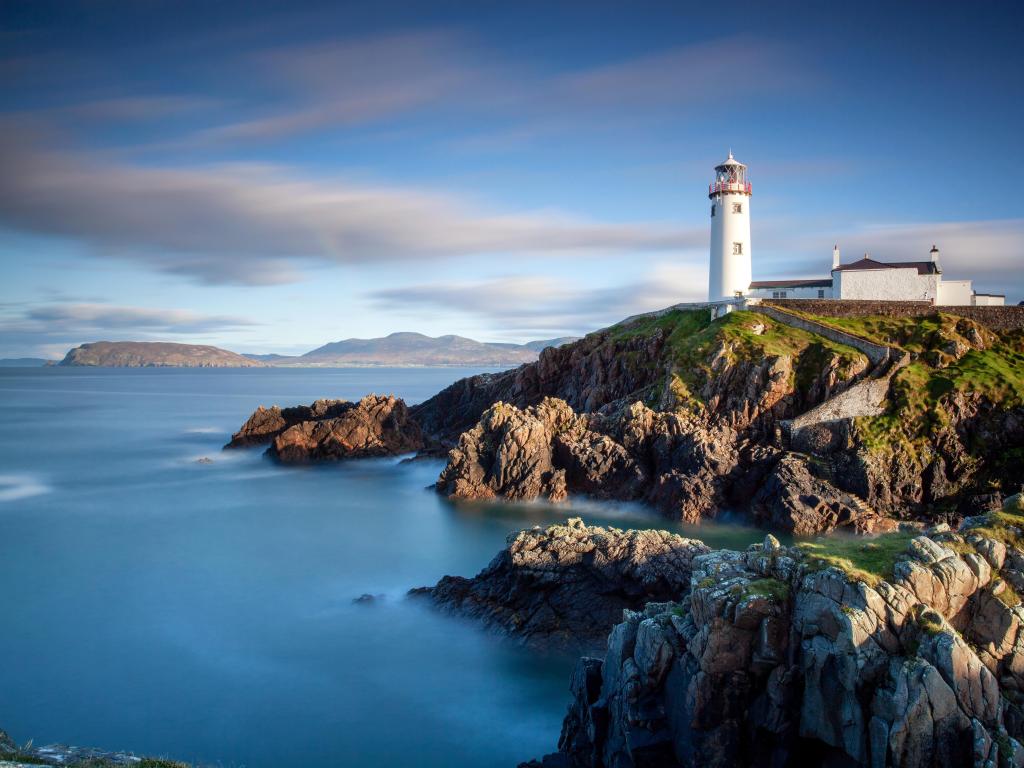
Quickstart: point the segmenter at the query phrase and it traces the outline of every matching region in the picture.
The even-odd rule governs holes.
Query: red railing
[[[721,193],[744,193],[748,195],[752,193],[752,187],[750,183],[724,182],[714,182],[709,185],[709,195]]]

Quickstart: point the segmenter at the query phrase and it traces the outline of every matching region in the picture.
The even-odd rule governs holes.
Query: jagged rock
[[[629,500],[645,498],[679,519],[694,521],[714,513],[722,502],[721,486],[725,476],[736,468],[735,435],[729,427],[708,428],[692,415],[655,412],[640,403],[598,414],[577,414],[563,401],[551,397],[525,410],[501,402],[486,411],[476,427],[463,433],[437,483],[438,490],[449,497],[475,499],[499,496],[512,499],[563,498],[568,493],[580,493],[599,498]]]
[[[862,527],[869,523],[861,518],[876,517],[870,510],[860,505],[848,494],[813,474],[805,459],[795,454],[784,454],[770,472],[754,498],[752,506],[755,516],[771,528],[803,536],[829,532],[837,528],[858,525]]]
[[[712,551],[691,559],[691,590],[678,593],[675,603],[651,605],[643,612],[627,611],[609,636],[603,664],[590,663],[585,686],[576,675],[556,758],[571,766],[693,766],[854,765],[901,768],[1017,766],[1024,758],[1020,674],[1024,667],[1024,647],[1019,647],[1022,608],[1006,606],[993,592],[988,562],[965,547],[964,533],[938,529],[932,537],[914,537],[890,578],[871,586],[836,569],[811,567],[801,551],[769,541],[742,552]]]
[[[355,404],[341,410],[340,415],[329,415],[314,421],[303,421],[287,428],[275,437],[268,451],[269,455],[284,463],[300,463],[312,461],[397,455],[416,451],[424,447],[425,441],[419,426],[410,416],[404,401],[393,396],[368,395]],[[337,409],[327,408],[326,413],[333,414]]]
[[[615,623],[621,620],[623,610],[642,607],[647,602],[666,599],[688,589],[692,558],[709,550],[704,544],[662,531],[625,531],[587,526],[577,517],[565,524],[519,532],[482,572],[472,579],[446,575],[435,587],[416,591],[428,595],[443,609],[483,620],[531,643],[590,648],[601,642]],[[653,657],[644,668],[654,674],[663,660]]]
[[[226,448],[245,447],[268,443],[288,428],[306,421],[314,421],[335,417],[354,407],[355,403],[343,400],[318,399],[311,406],[299,406],[282,409],[276,405],[266,409],[262,404],[232,437]]]
[[[548,398],[538,405],[524,411],[500,402],[485,411],[478,425],[461,436],[458,444],[449,454],[448,462],[437,483],[439,491],[453,498],[478,499],[502,496],[512,499],[548,498],[555,501],[564,498],[566,487],[565,468],[556,468],[553,461],[553,439],[561,432],[582,430],[582,422],[563,401]]]

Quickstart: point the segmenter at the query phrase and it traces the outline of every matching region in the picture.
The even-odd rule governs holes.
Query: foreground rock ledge
[[[585,526],[580,518],[570,519],[567,524],[523,531],[510,538],[509,543],[480,574],[471,579],[454,576],[444,577],[436,586],[413,591],[428,596],[446,611],[473,617],[537,646],[564,646],[580,649],[593,649],[602,645],[609,629],[621,619],[623,609],[640,608],[649,601],[668,599],[687,590],[692,559],[710,550],[704,543],[662,531],[628,531]]]
[[[317,461],[389,456],[418,451],[426,447],[427,443],[417,422],[412,418],[404,401],[397,397],[370,394],[357,403],[339,400],[318,400],[311,405],[285,409],[259,407],[225,447],[230,448],[250,446],[269,442],[268,455],[284,463],[303,463]]]
[[[773,537],[744,551],[713,551],[692,558],[688,586],[673,603],[650,603],[641,611],[627,611],[609,635],[604,658],[582,658],[571,680],[572,699],[556,752],[529,766],[717,766],[850,765],[910,768],[1024,766],[1024,612],[1014,590],[1024,586],[1024,556],[1014,545],[1024,537],[1024,510],[1016,496],[1003,514],[968,520],[959,532],[937,530],[910,538],[884,580],[815,563],[806,549],[781,547]]]

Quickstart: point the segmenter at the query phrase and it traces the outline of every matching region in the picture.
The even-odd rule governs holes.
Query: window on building
[[[716,205],[712,203],[711,210],[711,216],[715,218],[716,210]]]
[[[787,298],[787,291],[773,291],[772,296],[773,299],[783,299]]]
[[[733,255],[743,255],[743,244],[740,242],[733,242]]]
[[[732,206],[732,210],[733,214],[742,213],[742,204],[740,203],[733,203]]]
[[[818,292],[818,298],[821,299],[825,298],[825,293],[824,289],[819,289]]]

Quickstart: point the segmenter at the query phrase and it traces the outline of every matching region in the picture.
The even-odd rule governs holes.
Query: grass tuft
[[[863,582],[873,587],[882,581],[892,579],[894,565],[906,551],[907,547],[916,534],[901,532],[892,532],[870,539],[836,536],[800,543],[796,546],[804,553],[809,565],[814,568],[836,567],[852,580]]]

